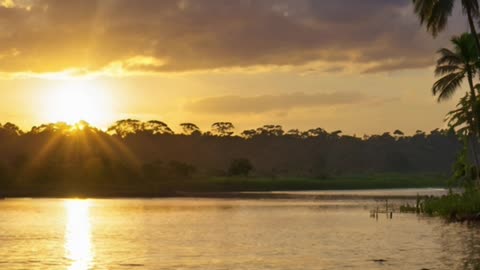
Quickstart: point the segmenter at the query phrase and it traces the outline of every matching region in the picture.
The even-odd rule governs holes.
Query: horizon
[[[143,123],[151,121],[159,121],[159,120],[152,119],[144,121],[136,119],[119,119],[111,123],[104,127],[94,125],[83,119],[72,121],[74,122],[66,121],[61,121],[41,123],[32,126],[28,128],[23,128],[15,123],[11,122],[0,123],[0,129],[6,124],[12,124],[19,128],[20,132],[27,133],[32,132],[34,129],[43,125],[52,125],[65,124],[70,128],[72,132],[83,130],[83,125],[87,124],[88,126],[108,134],[115,134],[108,131],[108,129],[120,121],[129,120],[139,121]],[[398,136],[401,137],[410,137],[422,132],[427,135],[431,134],[436,131],[447,131],[451,128],[437,128],[430,130],[422,130],[418,129],[411,133],[406,133],[399,129],[389,131],[389,129],[379,133],[363,134],[352,134],[346,133],[341,130],[323,130],[330,134],[337,133],[341,136],[349,136],[363,138],[366,136],[383,135],[387,133],[394,137],[397,130],[404,134]],[[274,123],[267,124],[256,127],[250,127],[246,129],[238,129],[235,124],[228,121],[221,121],[233,124],[233,131],[232,136],[236,136],[243,137],[242,133],[243,131],[258,130],[267,126],[278,126],[284,133],[286,136],[288,131],[292,131],[305,132],[319,128],[324,129],[321,127],[313,127],[305,129],[290,128],[286,128],[281,125],[278,125]],[[191,122],[183,122],[176,126],[171,126],[168,122],[160,121],[173,131],[173,133],[169,135],[191,135],[184,132],[181,125],[186,123],[195,125],[199,128],[199,132],[203,135],[205,135],[212,131],[212,127],[216,122],[203,128]],[[164,134],[155,134],[158,135],[166,135]]]

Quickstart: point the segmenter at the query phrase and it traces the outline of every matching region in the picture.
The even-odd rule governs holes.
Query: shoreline
[[[156,199],[179,198],[231,199],[262,200],[262,199],[283,200],[389,200],[414,200],[420,197],[430,196],[429,195],[415,194],[354,194],[340,193],[343,191],[355,192],[370,191],[390,191],[412,189],[423,189],[428,190],[445,189],[440,187],[434,187],[432,188],[411,188],[389,189],[360,189],[338,190],[310,190],[274,191],[255,191],[211,192],[201,192],[179,191],[164,193],[158,193],[142,194],[115,192],[108,194],[82,194],[78,193],[58,194],[30,194],[26,192],[17,192],[5,193],[0,196],[0,200],[17,199]],[[315,192],[339,192],[329,194],[325,193],[321,194],[315,194]]]
[[[306,198],[307,193],[333,192],[337,193],[342,192],[347,193],[352,191],[361,192],[367,190],[381,190],[386,193],[390,190],[408,189],[447,188],[447,178],[436,175],[418,174],[414,175],[392,174],[372,174],[368,175],[340,176],[323,179],[293,177],[275,178],[253,177],[221,177],[176,179],[158,179],[147,184],[137,183],[121,183],[117,185],[104,183],[100,180],[91,182],[85,180],[82,185],[74,182],[70,183],[66,180],[57,185],[50,183],[42,185],[38,182],[19,184],[12,179],[10,186],[0,187],[0,197],[34,197],[39,198],[58,197],[127,198],[203,197],[224,198],[294,198],[299,196]],[[321,195],[328,198],[330,194]],[[352,194],[345,194],[346,198]],[[386,196],[375,196],[382,198]]]

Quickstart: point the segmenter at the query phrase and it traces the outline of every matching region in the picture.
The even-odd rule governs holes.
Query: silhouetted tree
[[[413,0],[415,13],[418,15],[421,24],[425,24],[429,32],[435,37],[440,32],[444,30],[448,22],[448,19],[452,14],[455,2],[461,2],[457,0]],[[467,16],[470,29],[470,32],[473,36],[477,52],[480,54],[480,42],[477,33],[474,20],[479,18],[479,7],[478,0],[461,0],[463,11]]]
[[[446,119],[449,127],[455,130],[457,134],[462,140],[465,144],[465,149],[468,149],[467,145],[470,145],[471,157],[473,157],[474,170],[473,175],[476,180],[478,186],[480,186],[478,156],[477,148],[478,142],[475,133],[478,128],[474,122],[473,123],[474,115],[477,110],[474,113],[472,106],[471,95],[467,94],[459,101],[456,109],[448,113]],[[463,165],[467,167],[472,167],[468,163],[470,160],[466,154],[463,150],[459,155],[465,155],[465,157],[462,156],[457,159],[457,164],[460,160],[464,163]],[[479,104],[478,99],[477,101],[473,101],[474,107],[478,108]]]
[[[16,125],[12,123],[8,122],[7,123],[2,126],[3,125],[0,125],[1,129],[1,131],[7,135],[22,135],[23,133],[23,131]]]
[[[145,131],[154,135],[159,134],[173,134],[174,132],[169,128],[167,124],[161,121],[153,120],[149,121],[140,125],[140,129],[141,131]]]
[[[433,84],[432,91],[435,96],[438,96],[438,101],[449,100],[460,87],[464,79],[466,79],[468,83],[471,96],[475,99],[476,97],[473,81],[473,75],[476,73],[479,62],[478,57],[479,55],[475,49],[471,34],[464,34],[458,37],[454,37],[450,40],[454,46],[453,51],[447,48],[443,48],[438,51],[439,56],[435,71],[435,76],[442,76]]]
[[[285,134],[290,137],[301,138],[302,134],[302,132],[301,132],[297,129],[291,129]]]
[[[244,130],[241,134],[241,136],[247,139],[251,139],[252,138],[256,135],[257,135],[257,131],[253,129],[248,129],[250,130]]]
[[[473,124],[472,120],[473,116],[473,111],[471,105],[471,97],[468,93],[463,97],[461,98],[455,110],[451,111],[447,114],[446,119],[448,126],[454,129],[457,134],[463,137],[469,137],[473,132]]]
[[[123,138],[131,134],[134,134],[141,130],[142,130],[142,122],[138,120],[132,119],[123,119],[125,120],[120,120],[115,122],[115,124],[109,127],[107,131],[111,133],[115,134]]]
[[[341,130],[337,130],[332,132],[329,134],[333,137],[341,137],[339,136],[343,133],[342,132]]]
[[[404,136],[404,133],[400,130],[398,129],[393,132],[394,135],[399,137]]]
[[[72,128],[71,126],[64,122],[56,122],[58,123],[41,124],[43,125],[31,127],[32,128],[31,132],[35,134],[46,133],[65,133],[63,134],[70,132]]]
[[[455,37],[451,40],[454,46],[454,50],[443,48],[439,50],[440,57],[437,61],[437,65],[435,70],[435,74],[442,77],[434,83],[432,88],[433,94],[438,96],[439,101],[450,99],[453,95],[461,86],[464,79],[468,82],[470,98],[465,99],[470,101],[470,106],[473,113],[469,115],[472,126],[471,142],[475,167],[480,169],[480,162],[478,158],[478,149],[477,138],[479,134],[479,125],[477,107],[477,97],[473,82],[473,77],[476,72],[479,62],[478,53],[476,49],[471,35],[466,33],[458,37]]]
[[[263,127],[257,128],[256,133],[258,134],[256,135],[267,136],[282,136],[284,133],[282,126],[278,125],[264,125]]]
[[[212,125],[212,132],[214,135],[221,136],[229,136],[233,135],[234,125],[230,122],[217,122],[213,124]]]
[[[182,129],[184,134],[189,135],[200,135],[201,133],[200,128],[196,125],[192,123],[181,123],[180,126]]]
[[[305,132],[304,135],[308,137],[327,137],[328,133],[327,131],[322,128],[314,128],[316,129],[311,129]]]

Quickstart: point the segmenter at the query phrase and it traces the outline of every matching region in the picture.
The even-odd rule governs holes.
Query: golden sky
[[[120,118],[155,119],[166,122],[175,130],[181,122],[195,122],[205,131],[215,121],[232,121],[237,127],[237,131],[267,124],[282,124],[286,129],[322,127],[330,131],[339,129],[349,134],[363,135],[400,129],[410,134],[418,129],[427,131],[444,126],[443,119],[446,112],[454,107],[455,100],[438,105],[430,90],[434,78],[432,68],[437,48],[448,46],[451,34],[466,31],[466,21],[456,12],[447,31],[434,40],[418,25],[409,0],[349,0],[327,1],[303,0],[226,1],[220,0],[89,0],[79,1],[57,0],[2,0],[0,10],[0,122],[13,121],[25,129],[42,122],[86,120],[102,128]]]

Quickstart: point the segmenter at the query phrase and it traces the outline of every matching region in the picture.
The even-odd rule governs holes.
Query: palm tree
[[[450,99],[460,87],[464,79],[466,78],[468,82],[470,94],[474,98],[476,97],[475,88],[473,82],[473,77],[477,70],[478,62],[478,53],[475,47],[472,34],[465,33],[460,36],[456,36],[451,39],[453,46],[453,50],[446,48],[439,49],[437,53],[440,55],[437,61],[435,72],[435,76],[441,76],[441,78],[435,82],[432,88],[433,94],[438,97],[439,102]]]
[[[450,99],[461,86],[463,81],[467,79],[469,90],[467,98],[470,109],[472,112],[469,119],[471,131],[470,137],[472,137],[472,150],[476,168],[480,169],[480,163],[478,159],[477,142],[477,137],[479,134],[479,122],[477,108],[477,96],[473,81],[473,77],[476,72],[479,63],[478,56],[479,54],[475,47],[473,34],[465,33],[460,36],[451,38],[451,41],[454,46],[453,50],[443,48],[438,51],[439,56],[435,70],[435,76],[442,76],[433,85],[432,89],[433,95],[438,96],[438,102]]]
[[[467,92],[464,97],[460,99],[456,109],[448,113],[445,119],[449,127],[453,129],[460,137],[464,144],[464,149],[460,153],[457,161],[454,166],[455,170],[455,178],[466,178],[466,180],[471,180],[472,176],[470,168],[471,165],[468,165],[468,155],[466,154],[467,144],[470,144],[472,153],[471,157],[477,157],[476,146],[476,139],[473,133],[475,124],[473,122],[474,115],[471,104],[472,104],[471,97]],[[476,181],[476,185],[480,187],[480,184],[478,176],[479,175],[478,171],[479,167],[475,164],[475,171],[474,178]],[[478,107],[478,100],[477,103],[475,107]],[[475,162],[479,161],[474,159]]]
[[[451,15],[455,5],[456,0],[412,0],[414,5],[414,11],[419,17],[421,25],[425,24],[429,32],[435,37],[440,32],[444,30],[448,22],[448,19]],[[480,14],[479,9],[479,5],[477,0],[461,0],[463,11],[467,16],[471,34],[474,36],[475,43],[477,51],[480,51],[480,42],[477,33],[474,21],[474,18],[478,18]]]
[[[471,105],[471,97],[467,92],[466,95],[461,98],[455,109],[447,113],[445,120],[450,128],[452,128],[459,135],[464,138],[470,136],[472,132],[474,124],[472,123],[473,113]]]

